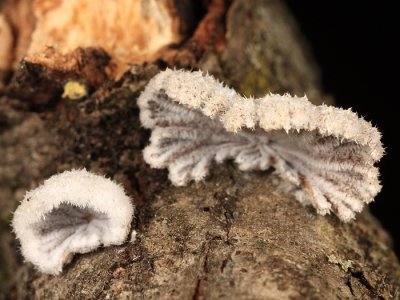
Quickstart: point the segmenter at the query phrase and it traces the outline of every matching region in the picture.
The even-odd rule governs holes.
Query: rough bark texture
[[[280,189],[281,181],[270,172],[241,173],[231,162],[215,167],[205,182],[178,188],[169,184],[166,171],[150,169],[143,160],[141,151],[148,142],[149,132],[140,127],[136,99],[148,80],[165,65],[191,67],[207,70],[245,94],[253,93],[259,95],[269,91],[309,94],[314,102],[321,102],[317,73],[291,18],[280,1],[235,0],[231,4],[217,0],[211,2],[205,15],[192,35],[177,49],[169,49],[158,62],[144,67],[136,66],[118,82],[103,80],[90,85],[91,72],[82,72],[81,64],[67,71],[52,70],[45,66],[27,64],[14,77],[0,101],[0,259],[0,285],[5,297],[21,299],[318,299],[396,299],[399,295],[400,269],[387,235],[367,210],[354,222],[347,224],[341,223],[333,216],[321,217],[310,208],[304,208],[292,197]],[[133,198],[137,208],[133,228],[138,231],[137,240],[117,247],[109,247],[84,255],[77,255],[61,276],[40,275],[31,265],[23,263],[9,227],[11,213],[21,199],[25,190],[36,186],[46,178],[59,171],[82,167],[106,175],[121,183]],[[90,95],[79,102],[61,98],[63,84],[69,80],[80,80],[90,87]],[[94,54],[92,49],[82,49],[89,65],[97,66],[100,74],[107,63]]]

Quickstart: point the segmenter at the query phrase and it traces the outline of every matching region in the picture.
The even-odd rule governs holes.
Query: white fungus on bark
[[[21,244],[22,254],[27,261],[32,262],[42,273],[57,274],[61,272],[64,265],[70,261],[75,253],[84,253],[92,251],[100,246],[119,245],[125,241],[129,233],[134,209],[130,199],[125,193],[122,187],[109,179],[89,172],[85,170],[72,170],[55,175],[46,180],[44,184],[28,192],[14,214],[12,225],[15,233]]]
[[[259,99],[246,99],[214,78],[199,71],[193,72],[167,69],[154,77],[148,84],[138,100],[142,125],[152,130],[150,144],[144,149],[144,159],[153,168],[168,168],[170,181],[177,186],[186,185],[190,180],[201,181],[208,173],[213,159],[218,163],[231,159],[236,162],[240,170],[266,170],[272,167],[278,174],[296,187],[294,194],[300,202],[313,205],[319,214],[335,213],[341,220],[348,221],[354,218],[356,212],[360,212],[365,204],[372,201],[381,188],[378,169],[374,165],[382,156],[384,151],[380,140],[381,134],[377,129],[351,111],[324,105],[316,106],[310,103],[306,97],[294,97],[287,94],[283,95],[269,94]]]

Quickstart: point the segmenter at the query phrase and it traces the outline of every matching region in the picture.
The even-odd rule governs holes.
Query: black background
[[[394,105],[400,105],[400,80],[398,64],[399,48],[394,45],[395,41],[400,42],[400,33],[396,27],[400,27],[398,11],[390,1],[310,1],[287,0],[286,2],[294,15],[303,33],[308,40],[314,55],[321,69],[323,87],[325,92],[334,96],[338,105],[345,108],[350,107],[378,127],[383,134],[383,141],[387,153],[379,164],[383,189],[370,206],[373,213],[391,234],[394,240],[397,253],[400,256],[400,167],[399,163],[400,149],[399,143],[400,135],[398,131],[400,119],[400,109],[396,109]]]

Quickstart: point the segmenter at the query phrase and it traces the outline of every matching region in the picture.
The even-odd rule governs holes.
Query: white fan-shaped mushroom
[[[129,232],[134,209],[130,199],[125,193],[122,187],[105,177],[90,173],[85,170],[72,170],[50,177],[39,187],[26,193],[25,197],[15,212],[12,225],[17,237],[20,241],[22,253],[25,259],[31,262],[41,271],[45,273],[56,274],[62,271],[62,267],[72,259],[74,253],[85,253],[93,250],[100,246],[119,245],[125,241]]]
[[[210,76],[203,73],[169,69],[155,76],[149,83],[139,98],[140,118],[144,127],[152,129],[150,144],[144,151],[145,161],[155,168],[168,168],[171,181],[176,185],[184,185],[191,180],[199,181],[206,176],[212,161],[222,162],[227,159],[233,159],[241,170],[264,170],[273,167],[279,175],[300,188],[294,195],[303,203],[311,203],[321,215],[332,211],[341,219],[346,221],[354,218],[355,212],[361,211],[365,203],[369,203],[381,189],[378,178],[378,171],[374,164],[384,154],[379,131],[369,123],[350,111],[323,105],[315,106],[305,98],[270,94],[258,99],[245,99]]]

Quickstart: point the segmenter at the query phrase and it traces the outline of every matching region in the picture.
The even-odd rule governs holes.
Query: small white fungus
[[[213,160],[219,163],[232,158],[241,170],[265,170],[273,167],[280,176],[296,186],[295,196],[302,203],[312,204],[320,214],[334,213],[342,220],[347,221],[353,219],[356,212],[360,212],[365,204],[372,201],[381,188],[378,178],[379,172],[373,164],[382,157],[384,151],[380,140],[381,134],[377,129],[351,111],[323,105],[317,106],[310,103],[306,97],[293,97],[287,94],[283,95],[269,94],[259,99],[246,99],[213,78],[198,71],[194,72],[167,69],[154,77],[148,84],[138,100],[141,121],[144,127],[152,129],[150,144],[144,151],[144,160],[155,168],[168,168],[170,180],[176,185],[181,186],[192,180],[200,181],[208,174],[210,165]]]
[[[20,241],[22,253],[26,260],[33,263],[42,273],[57,274],[61,272],[64,265],[70,261],[75,253],[84,253],[92,251],[100,246],[119,245],[125,241],[129,233],[134,210],[131,200],[125,193],[123,188],[109,179],[83,170],[71,170],[53,176],[46,180],[44,184],[28,192],[14,214],[12,225],[17,237]]]

